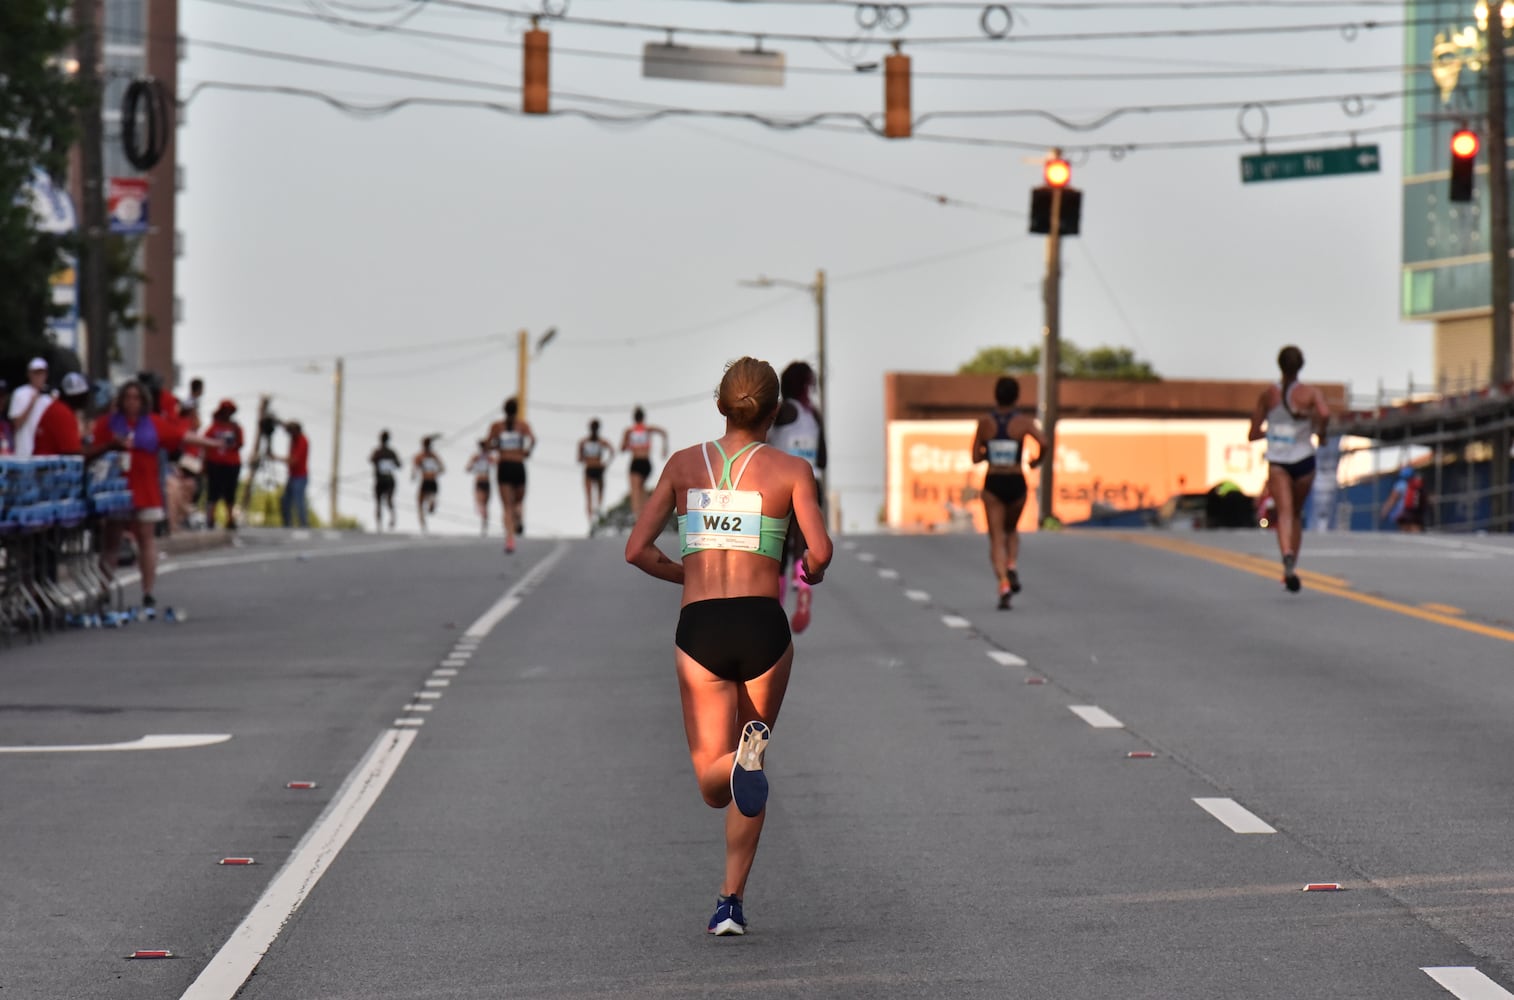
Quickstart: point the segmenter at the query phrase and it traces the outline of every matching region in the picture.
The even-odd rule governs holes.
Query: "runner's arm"
[[[985,461],[987,457],[987,444],[985,430],[985,421],[980,417],[976,428],[971,452],[972,462],[976,464]]]
[[[1264,439],[1266,435],[1261,426],[1265,420],[1269,401],[1269,391],[1265,390],[1259,395],[1253,410],[1250,428],[1248,432],[1248,441],[1254,441]]]
[[[672,583],[682,585],[684,581],[684,568],[681,563],[673,561],[657,547],[656,540],[668,518],[675,510],[673,489],[670,475],[665,474],[659,477],[628,539],[625,553],[627,562],[651,576]]]
[[[819,431],[818,432],[817,463],[819,469],[823,470],[827,469],[828,456],[825,432],[825,421],[820,411],[816,410],[815,414]]]
[[[792,497],[793,513],[805,541],[806,549],[803,559],[803,573],[806,581],[812,585],[821,583],[833,556],[833,544],[826,530],[824,515],[819,506],[816,481],[805,462],[796,477]]]
[[[1036,470],[1050,458],[1050,450],[1046,436],[1038,421],[1031,420],[1025,435],[1036,442],[1039,450],[1036,457],[1027,463],[1028,467]]]
[[[1312,387],[1314,403],[1312,416],[1315,433],[1321,443],[1325,440],[1326,431],[1331,416],[1329,406],[1318,387]]]
[[[669,438],[667,432],[663,429],[659,427],[653,427],[648,429],[662,438],[661,459],[665,461],[667,459],[669,443]]]

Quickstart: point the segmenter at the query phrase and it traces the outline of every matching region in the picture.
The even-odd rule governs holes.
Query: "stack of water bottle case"
[[[127,517],[132,512],[132,497],[118,453],[108,453],[87,469],[81,456],[63,456],[28,458],[0,457],[0,532],[7,534],[27,533],[54,528],[77,528],[93,517]]]

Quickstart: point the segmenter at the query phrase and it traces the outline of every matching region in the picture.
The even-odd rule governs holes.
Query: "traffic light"
[[[1058,231],[1060,236],[1070,236],[1079,234],[1082,192],[1069,186],[1071,177],[1071,165],[1059,156],[1054,156],[1046,161],[1043,169],[1044,185],[1033,189],[1030,214],[1030,232],[1034,234],[1051,234],[1053,204],[1060,190],[1060,205]]]
[[[911,58],[899,52],[896,44],[894,53],[884,58],[885,76],[885,106],[884,137],[889,138],[909,138],[912,134],[911,77]]]
[[[534,17],[532,28],[524,33],[522,111],[526,114],[544,115],[549,113],[549,64],[550,58],[549,33],[538,28]]]
[[[1453,202],[1471,202],[1473,198],[1473,184],[1475,163],[1480,144],[1478,135],[1472,130],[1464,128],[1454,133],[1450,141],[1451,163],[1449,199]]]

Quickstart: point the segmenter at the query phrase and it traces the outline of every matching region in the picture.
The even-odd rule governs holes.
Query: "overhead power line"
[[[1393,64],[1357,66],[1316,66],[1102,72],[979,72],[914,68],[912,75],[919,80],[983,81],[987,82],[1056,81],[1107,81],[1232,79],[1331,76],[1384,75],[1431,69],[1428,64],[1408,66]],[[365,22],[240,0],[200,0],[200,2],[276,16],[361,27]],[[421,39],[516,50],[523,48],[519,40],[412,29],[384,29],[399,35]],[[785,73],[876,80],[870,71],[877,67],[850,65],[843,67],[786,65]],[[572,57],[641,63],[643,54],[553,45],[553,57]],[[270,50],[191,38],[182,39],[191,50],[196,46],[220,51],[277,58]],[[498,87],[502,85],[469,81],[468,85]],[[687,60],[697,64],[697,57]]]
[[[538,12],[500,7],[464,0],[427,0],[428,5],[495,15],[524,24],[543,19],[571,25],[672,36],[683,35],[821,44],[930,46],[981,43],[1073,42],[1104,41],[1118,42],[1163,39],[1188,39],[1301,34],[1338,33],[1351,38],[1364,31],[1441,23],[1435,19],[1368,20],[1336,21],[1319,23],[1148,29],[1133,31],[1107,31],[1028,34],[949,36],[890,37],[863,35],[831,35],[812,33],[701,27],[583,17],[575,15],[544,15]],[[412,36],[476,44],[499,45],[499,41],[410,28],[404,25],[373,24],[356,19],[269,7],[237,0],[200,0],[200,2],[307,18],[380,32],[401,32]]]

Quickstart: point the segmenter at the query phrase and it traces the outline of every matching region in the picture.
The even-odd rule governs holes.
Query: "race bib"
[[[496,446],[499,450],[508,451],[512,451],[521,450],[523,446],[523,437],[521,433],[517,432],[511,432],[499,435],[496,440]]]
[[[1275,443],[1281,445],[1292,445],[1297,443],[1297,436],[1293,428],[1282,427],[1275,429],[1269,427],[1267,434],[1267,440],[1271,443]]]
[[[711,549],[745,551],[758,551],[761,539],[762,496],[760,492],[700,489],[689,489],[687,496],[687,512],[685,522],[685,547],[692,549]]]
[[[987,442],[988,459],[991,466],[1013,466],[1019,464],[1021,448],[1020,441],[1004,439],[994,439]]]
[[[787,450],[792,454],[814,464],[818,461],[818,439],[807,437],[795,437],[789,441]]]
[[[397,472],[399,467],[397,462],[390,459],[385,458],[379,460],[377,464],[377,470],[380,475],[393,477]]]

